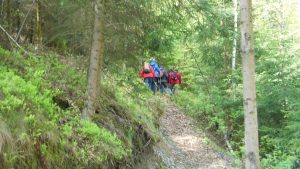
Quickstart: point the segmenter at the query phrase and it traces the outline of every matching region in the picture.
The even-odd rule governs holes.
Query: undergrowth
[[[0,168],[84,168],[88,167],[97,168],[101,166],[108,166],[122,164],[122,161],[127,161],[138,151],[142,151],[146,143],[150,140],[152,145],[157,139],[156,130],[158,113],[158,109],[148,105],[146,97],[150,96],[139,95],[138,97],[129,94],[135,89],[127,81],[116,83],[109,81],[104,81],[101,94],[98,98],[97,111],[92,121],[80,120],[80,114],[83,107],[86,79],[86,71],[81,67],[62,63],[63,57],[52,54],[25,56],[17,52],[10,52],[0,48],[0,137]],[[107,77],[113,75],[117,81],[118,77],[112,73],[106,72]],[[152,99],[153,104],[159,103],[154,99]],[[138,84],[138,89],[143,90]],[[115,89],[110,87],[115,85]]]
[[[298,67],[299,63],[294,63],[290,60],[284,62],[280,60],[280,64],[283,64],[283,68],[271,67],[277,65],[279,61],[275,60],[258,62],[256,74],[257,94],[257,105],[259,125],[259,146],[261,163],[261,167],[267,169],[294,169],[299,168],[300,164],[299,117],[300,104],[298,103],[299,99],[299,71]],[[244,159],[244,130],[243,95],[241,75],[236,75],[236,77],[226,76],[221,73],[219,74],[215,73],[212,77],[212,80],[206,80],[204,76],[199,78],[199,83],[193,83],[187,88],[178,93],[173,99],[176,103],[185,109],[188,114],[201,123],[203,128],[209,133],[213,133],[220,145],[227,149],[227,146],[224,137],[226,136],[234,151],[235,155],[241,159]],[[236,79],[235,90],[232,90],[232,78]],[[237,70],[238,73],[242,72],[242,70]],[[262,58],[268,60],[267,56]],[[194,76],[191,74],[188,76]]]

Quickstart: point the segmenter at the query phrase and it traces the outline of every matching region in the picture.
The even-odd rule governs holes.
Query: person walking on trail
[[[177,84],[181,84],[181,76],[179,72],[178,73],[178,69],[175,70],[171,69],[168,73],[169,80],[168,81],[169,85],[168,86],[169,93],[170,95],[174,95],[175,93],[174,86]]]
[[[147,88],[153,91],[154,94],[155,92],[155,88],[153,88],[154,78],[155,78],[154,73],[154,69],[146,62],[145,62],[143,67],[140,71],[139,73],[141,78],[145,79],[144,80],[145,85],[146,83]]]
[[[158,81],[159,86],[160,90],[161,93],[164,94],[166,89],[167,89],[168,75],[166,71],[165,71],[163,67],[160,67],[160,75]]]
[[[152,88],[153,89],[158,90],[158,81],[160,74],[160,69],[155,59],[155,58],[152,57],[150,60],[150,63],[149,61],[150,66],[154,69],[154,82]]]

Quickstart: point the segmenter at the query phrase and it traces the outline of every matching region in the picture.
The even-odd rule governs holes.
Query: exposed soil
[[[155,153],[160,157],[165,164],[167,168],[172,169],[229,169],[233,168],[230,158],[215,149],[212,145],[208,144],[208,139],[203,132],[196,130],[191,119],[184,114],[181,110],[169,101],[166,105],[166,109],[164,114],[160,120],[160,130],[162,135],[162,139],[155,149]]]

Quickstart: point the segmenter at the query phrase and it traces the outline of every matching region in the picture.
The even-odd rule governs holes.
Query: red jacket
[[[139,73],[139,74],[141,78],[148,78],[149,77],[154,78],[155,76],[154,69],[151,67],[150,66],[151,72],[149,73],[144,73],[144,71],[142,68]]]
[[[176,80],[174,80],[173,75],[172,71],[171,73],[170,71],[168,74],[169,80],[167,81],[171,84],[181,84],[181,76],[179,72],[177,72],[177,76]]]

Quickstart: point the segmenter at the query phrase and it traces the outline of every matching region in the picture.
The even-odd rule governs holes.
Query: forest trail
[[[184,112],[171,102],[166,100],[166,105],[165,112],[160,120],[160,130],[162,139],[155,149],[155,153],[162,159],[169,169],[229,169],[233,168],[229,158],[222,153],[217,151],[210,145],[206,143],[208,139],[206,137],[202,132],[196,131],[193,126],[192,120],[184,114]]]

